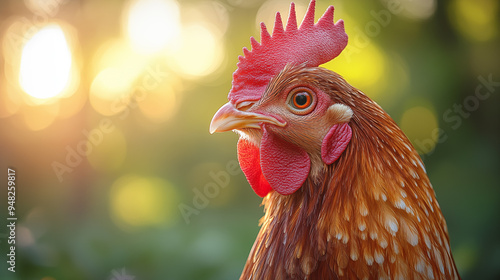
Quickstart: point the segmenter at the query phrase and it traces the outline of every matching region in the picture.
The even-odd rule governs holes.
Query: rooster
[[[333,19],[334,7],[330,6],[318,21],[314,23],[315,1],[311,0],[301,26],[297,27],[295,7],[292,2],[286,29],[282,23],[281,16],[277,12],[273,33],[269,34],[265,25],[261,23],[261,44],[251,37],[251,52],[245,47],[237,65],[227,103],[214,115],[210,127],[210,133],[234,130],[240,135],[237,147],[240,166],[254,191],[263,198],[265,214],[260,221],[261,229],[252,248],[240,279],[460,279],[450,248],[447,227],[422,161],[407,137],[383,109],[360,91],[350,85],[338,74],[318,66],[338,56],[348,43],[342,19],[335,23]]]

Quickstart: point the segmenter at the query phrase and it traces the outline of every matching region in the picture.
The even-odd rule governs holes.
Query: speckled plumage
[[[262,44],[251,38],[252,51],[244,50],[244,57],[240,57],[237,70],[233,73],[233,86],[228,96],[229,102],[221,107],[211,121],[210,133],[234,130],[239,133],[238,158],[244,174],[257,195],[264,197],[265,216],[260,221],[261,229],[251,251],[240,279],[245,280],[307,279],[314,280],[337,279],[460,279],[450,249],[447,227],[421,159],[405,135],[383,109],[361,92],[350,85],[339,75],[318,66],[337,56],[348,43],[342,21],[333,22],[333,6],[329,7],[321,18],[314,24],[315,0],[311,0],[303,22],[298,29],[293,3],[291,7],[289,20],[285,31],[279,14],[277,14],[273,35],[262,25]]]
[[[450,251],[447,227],[420,157],[402,131],[383,109],[361,92],[348,84],[337,74],[322,68],[288,67],[269,85],[262,99],[266,103],[266,96],[277,95],[282,88],[280,84],[289,80],[315,87],[329,95],[333,103],[345,105],[352,109],[353,115],[349,122],[353,133],[351,141],[339,159],[330,166],[312,159],[313,169],[319,170],[310,176],[299,190],[287,197],[272,191],[263,200],[266,215],[260,220],[261,228],[240,279],[460,279]],[[259,134],[244,129],[240,132],[258,143]]]

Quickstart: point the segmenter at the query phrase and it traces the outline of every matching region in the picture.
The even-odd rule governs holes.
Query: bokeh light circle
[[[178,205],[178,197],[177,190],[168,182],[162,178],[154,177],[146,177],[134,175],[124,175],[115,181],[111,187],[110,198],[111,214],[116,223],[128,227],[135,227],[161,225],[167,225],[173,222],[178,214],[177,203]]]
[[[436,115],[434,111],[428,107],[420,106],[415,106],[405,111],[400,122],[400,126],[420,154],[425,154],[433,151],[438,140],[436,137],[436,131],[439,127]]]

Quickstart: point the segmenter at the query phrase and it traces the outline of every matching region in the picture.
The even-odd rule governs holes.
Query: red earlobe
[[[329,165],[336,161],[340,156],[347,146],[351,139],[352,135],[352,131],[348,123],[343,123],[341,124],[337,124],[331,127],[331,128],[326,135],[323,140],[321,148],[321,154],[323,162]]]

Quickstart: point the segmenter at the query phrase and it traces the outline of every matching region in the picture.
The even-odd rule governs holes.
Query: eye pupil
[[[310,93],[305,92],[297,92],[293,97],[293,106],[297,109],[304,109],[310,106],[312,102]]]
[[[314,110],[315,100],[315,96],[311,90],[304,87],[299,87],[290,91],[287,98],[288,108],[295,114],[304,115],[309,113]]]
[[[309,98],[310,97],[306,94],[304,93],[300,93],[295,96],[295,103],[300,107],[307,105]]]

